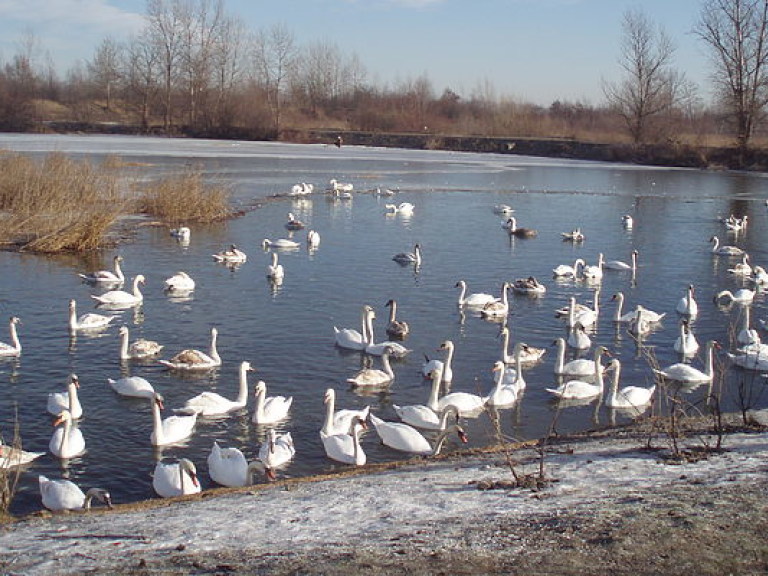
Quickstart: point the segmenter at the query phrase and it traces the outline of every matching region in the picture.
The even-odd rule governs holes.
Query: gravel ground
[[[337,477],[285,483],[242,491],[214,491],[183,502],[153,501],[119,508],[118,512],[58,515],[43,514],[0,528],[0,574],[100,573],[141,574],[380,574],[768,574],[768,435],[763,428],[727,435],[724,452],[701,454],[698,450],[714,440],[692,432],[686,462],[670,463],[668,443],[658,438],[653,449],[647,449],[647,431],[636,428],[601,432],[555,442],[545,464],[551,481],[537,489],[513,487],[503,452],[478,452],[384,467]],[[534,475],[538,467],[537,453],[529,447],[514,451],[517,472]],[[435,499],[420,501],[434,491]]]

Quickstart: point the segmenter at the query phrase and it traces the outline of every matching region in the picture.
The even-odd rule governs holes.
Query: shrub
[[[100,247],[109,228],[127,204],[120,188],[121,179],[118,163],[111,158],[96,167],[88,161],[75,161],[59,153],[53,153],[39,161],[15,153],[0,158],[0,242],[18,246],[23,250],[42,252],[81,251]]]
[[[149,184],[139,193],[139,211],[153,216],[173,225],[193,222],[208,223],[226,219],[232,215],[230,204],[231,193],[226,185],[205,183],[201,169],[188,168],[184,173],[170,176]]]

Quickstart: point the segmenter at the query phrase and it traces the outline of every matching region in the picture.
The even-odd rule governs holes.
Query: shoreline
[[[768,526],[768,432],[764,429],[727,433],[723,452],[672,464],[666,458],[669,439],[641,424],[556,439],[545,457],[545,470],[550,481],[540,490],[508,488],[511,474],[502,450],[447,455],[438,459],[418,459],[349,471],[352,473],[238,489],[209,490],[200,495],[88,513],[37,514],[0,527],[0,573],[38,574],[115,573],[119,574],[248,572],[265,573],[345,574],[362,569],[368,574],[499,573],[516,572],[574,574],[616,573],[653,574],[675,571],[694,574],[757,573],[768,570],[768,544],[763,536]],[[540,457],[530,444],[513,451],[519,473],[537,472]],[[691,429],[683,443],[693,452],[714,441],[710,427]],[[654,450],[646,449],[650,433],[654,435]]]

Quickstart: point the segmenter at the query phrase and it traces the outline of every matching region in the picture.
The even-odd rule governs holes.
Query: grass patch
[[[0,155],[0,242],[26,251],[45,252],[80,251],[98,248],[103,244],[106,232],[128,203],[121,191],[121,176],[118,162],[113,158],[108,158],[101,164],[95,165],[87,161],[76,161],[58,153],[53,153],[39,161],[19,154]]]
[[[139,211],[164,221],[173,226],[189,223],[209,223],[223,220],[232,216],[231,201],[231,192],[228,186],[220,184],[205,183],[201,169],[190,167],[184,173],[170,176],[146,185],[139,195]]]

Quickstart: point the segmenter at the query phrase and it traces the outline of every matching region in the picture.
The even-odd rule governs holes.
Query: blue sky
[[[700,42],[690,33],[699,13],[702,0],[224,0],[228,14],[241,17],[250,31],[284,23],[301,45],[323,40],[335,43],[345,55],[356,54],[369,73],[368,79],[380,85],[393,84],[427,74],[439,94],[447,86],[464,97],[490,85],[496,95],[547,105],[556,99],[597,103],[602,100],[601,81],[619,77],[618,59],[622,16],[627,9],[639,8],[655,23],[661,24],[677,45],[676,64],[692,80],[698,83],[707,99],[707,57]],[[61,72],[91,58],[97,45],[108,35],[120,41],[141,27],[145,0],[0,0],[0,60],[8,61],[30,30]]]

